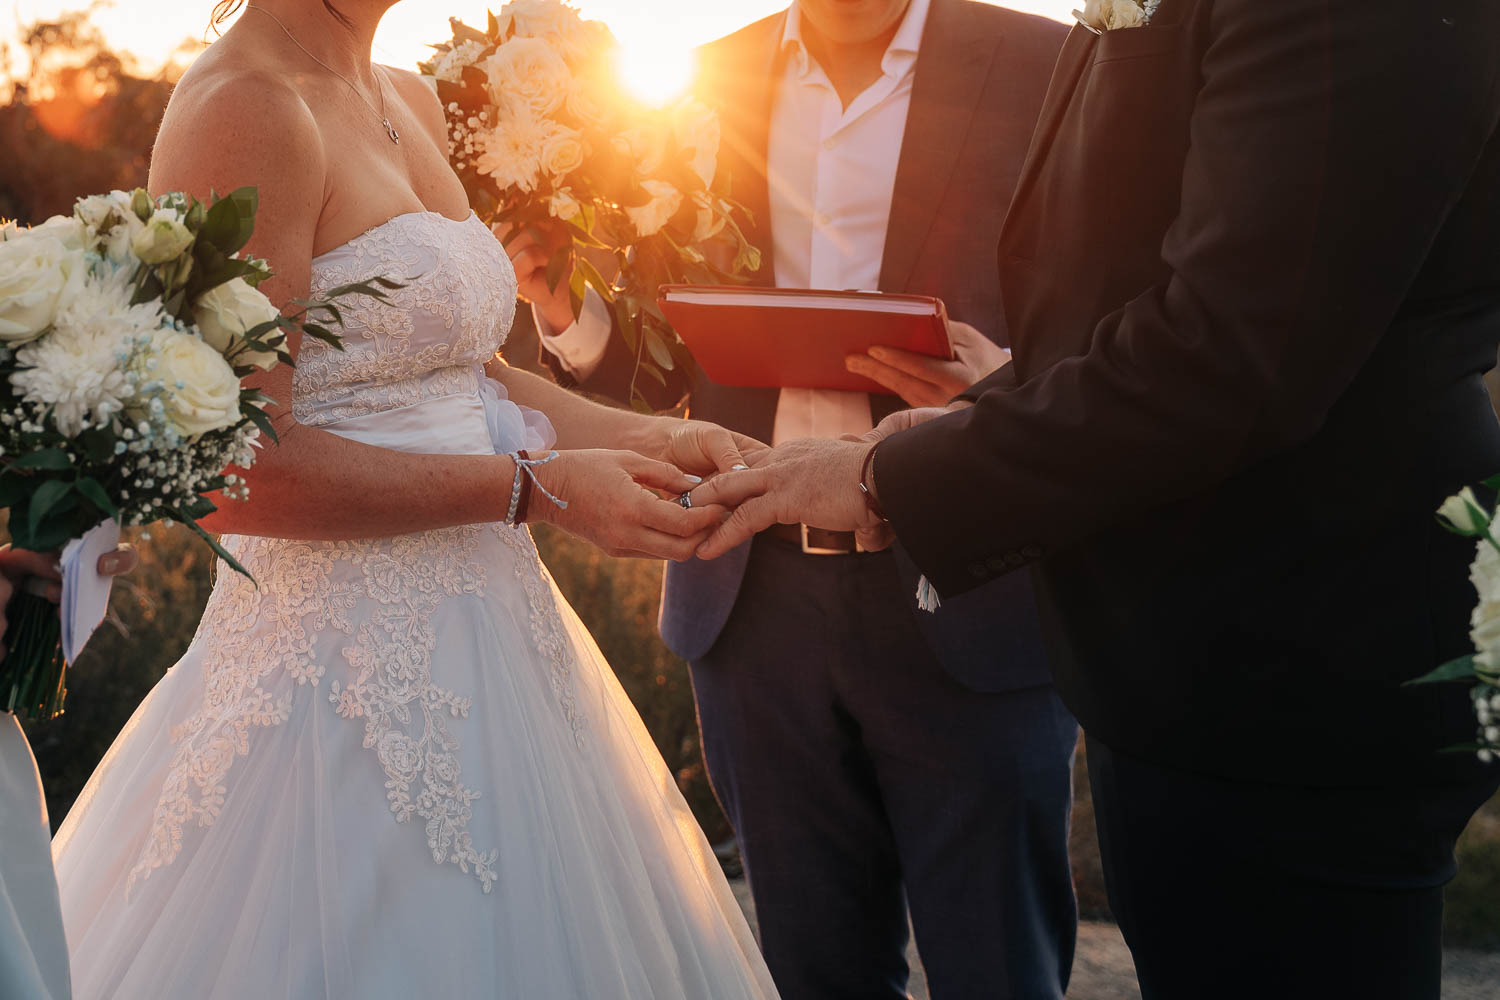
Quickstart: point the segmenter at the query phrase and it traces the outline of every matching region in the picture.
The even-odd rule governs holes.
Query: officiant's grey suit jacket
[[[1053,21],[970,0],[933,0],[919,53],[909,113],[895,183],[880,279],[880,291],[938,296],[952,318],[972,325],[1003,346],[1009,344],[993,265],[998,236],[1066,29]],[[701,49],[699,95],[719,112],[722,127],[721,168],[731,170],[734,195],[754,216],[746,235],[765,252],[755,284],[774,285],[766,159],[774,87],[782,76],[784,12],[760,21]],[[1025,574],[1014,574],[948,603],[922,624],[935,653],[954,677],[976,691],[1016,690],[1049,682],[1031,587]],[[692,662],[713,646],[734,605],[749,554],[747,545],[713,562],[668,563],[661,622],[662,637],[677,654]],[[673,408],[687,397],[689,415],[770,442],[780,390],[719,386],[695,370],[668,373],[668,386],[638,385],[659,409]],[[628,400],[637,362],[618,335],[589,379],[574,383],[549,355],[545,358],[563,382],[618,400]],[[877,421],[905,405],[897,396],[872,395],[872,414]],[[901,559],[913,594],[919,577],[909,560]]]

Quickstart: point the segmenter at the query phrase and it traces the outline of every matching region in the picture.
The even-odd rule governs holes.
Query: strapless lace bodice
[[[341,284],[381,275],[405,283],[384,302],[357,296],[344,303],[343,352],[311,339],[304,341],[293,376],[293,412],[300,423],[318,426],[414,404],[439,396],[475,393],[481,374],[476,367],[492,358],[504,342],[514,317],[517,287],[514,272],[502,246],[474,214],[459,222],[432,211],[399,215],[317,258],[312,263],[311,294],[316,297]]]

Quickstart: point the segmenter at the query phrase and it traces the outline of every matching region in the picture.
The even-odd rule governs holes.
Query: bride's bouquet
[[[339,339],[325,324],[340,322],[337,299],[350,293],[381,297],[396,284],[379,278],[334,289],[320,300],[298,302],[294,315],[282,315],[256,287],[272,274],[266,262],[239,254],[252,233],[257,205],[256,189],[244,188],[206,203],[177,192],[154,200],[143,190],[80,198],[71,217],[57,216],[35,227],[0,226],[0,506],[10,508],[9,531],[15,546],[40,552],[63,549],[63,613],[41,596],[20,591],[8,610],[7,656],[0,663],[0,710],[48,719],[62,710],[65,668],[103,617],[107,590],[84,557],[115,546],[120,526],[178,521],[196,532],[233,568],[245,572],[197,522],[217,509],[206,493],[242,498],[249,492],[242,478],[228,469],[252,466],[261,433],[275,440],[262,392],[241,385],[241,378],[289,359],[286,333],[297,330],[338,347]]]
[[[1496,534],[1500,527],[1499,513],[1480,504],[1472,489],[1466,487],[1458,494],[1449,498],[1438,511],[1439,522],[1453,533],[1477,539],[1476,554],[1470,570],[1470,578],[1478,593],[1478,602],[1471,615],[1471,638],[1476,652],[1446,663],[1410,684],[1461,681],[1472,682],[1471,695],[1477,722],[1476,742],[1451,749],[1476,752],[1481,762],[1490,763],[1500,756],[1500,540]],[[1500,475],[1482,484],[1489,489],[1500,490]]]
[[[657,288],[666,283],[732,283],[759,267],[760,253],[746,239],[736,219],[745,209],[728,198],[729,178],[718,168],[720,125],[714,112],[691,97],[666,108],[650,108],[627,98],[616,74],[617,44],[604,23],[586,20],[560,0],[513,0],[482,31],[452,19],[453,34],[420,69],[431,82],[446,110],[452,163],[466,187],[472,207],[489,225],[506,224],[514,231],[563,225],[569,237],[552,255],[546,274],[554,289],[572,265],[571,288],[575,317],[590,286],[612,306],[616,323],[640,363],[637,370],[658,379],[688,356],[657,306]],[[614,261],[611,281],[583,250]],[[644,398],[633,387],[634,403],[645,408]],[[537,242],[550,245],[541,231]]]

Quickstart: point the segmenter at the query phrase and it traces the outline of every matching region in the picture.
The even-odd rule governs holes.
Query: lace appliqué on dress
[[[478,879],[486,894],[494,888],[496,849],[481,853],[474,847],[467,828],[478,793],[460,782],[459,743],[444,717],[467,718],[471,701],[432,683],[431,661],[438,640],[430,618],[444,597],[481,593],[487,580],[482,566],[464,559],[480,532],[476,525],[442,531],[447,537],[441,546],[424,545],[422,535],[393,538],[389,551],[372,552],[357,560],[363,570],[366,597],[381,605],[359,628],[354,643],[343,651],[355,675],[345,685],[332,681],[329,697],[341,717],[365,719],[363,747],[374,750],[387,776],[387,798],[397,822],[407,822],[414,814],[425,820],[428,845],[435,863],[451,863]]]
[[[226,797],[226,779],[235,759],[249,754],[249,731],[288,721],[295,687],[276,693],[278,673],[298,685],[318,685],[326,670],[313,651],[316,636],[331,629],[353,638],[341,651],[352,672],[348,684],[331,683],[329,696],[339,716],[365,719],[364,747],[373,749],[387,777],[388,800],[399,823],[415,814],[424,819],[432,858],[473,874],[487,893],[493,887],[495,851],[476,851],[466,828],[479,794],[461,783],[457,741],[444,717],[464,718],[470,702],[432,683],[431,657],[437,641],[431,617],[443,598],[483,593],[487,580],[482,566],[467,559],[482,528],[463,526],[386,539],[323,543],[229,536],[225,545],[253,574],[260,587],[224,567],[198,632],[204,643],[204,694],[201,709],[171,731],[176,749],[158,800],[147,842],[126,883],[127,897],[136,880],[172,863],[181,851],[185,826],[210,827],[218,819]],[[356,630],[351,612],[364,601],[376,606]]]

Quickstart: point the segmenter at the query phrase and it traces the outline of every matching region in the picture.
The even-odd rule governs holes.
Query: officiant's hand
[[[774,524],[807,524],[828,530],[873,533],[884,523],[871,509],[859,487],[861,471],[872,444],[835,440],[804,439],[788,442],[769,451],[755,468],[721,474],[692,491],[692,502],[735,509],[698,550],[699,558],[714,559]]]
[[[969,324],[948,320],[948,332],[956,357],[952,362],[896,348],[881,346],[872,347],[867,354],[849,355],[846,359],[846,370],[871,379],[898,394],[912,407],[941,407],[962,391],[1010,362],[1010,354]]]
[[[565,268],[555,288],[549,287],[547,276],[548,265],[557,250],[568,245],[571,237],[564,224],[532,225],[518,229],[502,223],[495,226],[492,230],[505,248],[515,271],[520,295],[534,305],[544,320],[557,332],[567,329],[575,322],[570,291],[571,263]]]
[[[725,508],[706,502],[685,510],[675,499],[703,481],[669,464],[629,451],[590,449],[560,451],[556,460],[534,468],[541,487],[569,505],[563,510],[537,491],[530,500],[530,518],[551,523],[585,539],[609,555],[660,558],[682,561],[689,559],[727,515]]]

